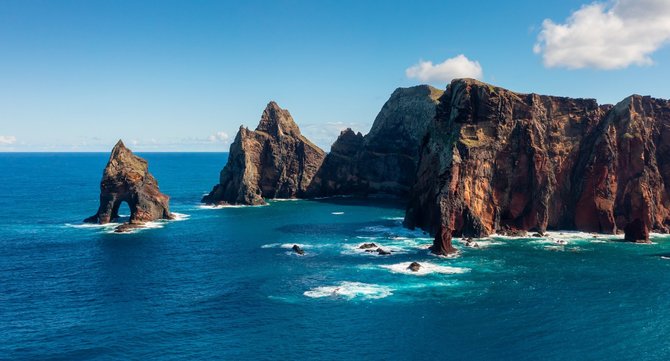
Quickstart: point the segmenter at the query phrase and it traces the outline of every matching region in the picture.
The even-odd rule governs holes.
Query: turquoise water
[[[98,185],[108,154],[0,154],[0,359],[211,359],[252,360],[275,359],[354,360],[358,359],[553,360],[666,360],[670,358],[670,261],[660,257],[670,253],[670,240],[655,237],[653,245],[627,244],[610,237],[556,233],[553,240],[499,238],[482,241],[478,250],[455,243],[463,252],[453,260],[431,256],[425,248],[431,241],[425,234],[401,228],[402,205],[388,201],[359,201],[347,198],[313,201],[274,201],[269,206],[213,209],[200,207],[198,200],[215,182],[226,159],[226,154],[144,154],[163,191],[171,196],[171,207],[183,220],[160,223],[134,234],[110,234],[108,228],[82,226],[81,220],[97,210]],[[375,256],[355,249],[363,242],[374,242],[394,252],[391,256]],[[424,264],[425,275],[404,274],[404,268],[411,260]],[[307,254],[298,257],[287,248],[300,243]]]

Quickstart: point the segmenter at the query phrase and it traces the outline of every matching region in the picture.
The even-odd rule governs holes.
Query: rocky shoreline
[[[288,111],[272,101],[267,105],[255,130],[240,127],[217,185],[202,199],[203,203],[214,205],[262,205],[266,199],[347,196],[367,197],[389,196],[399,198],[407,205],[404,225],[410,228],[420,228],[434,235],[432,252],[446,256],[457,251],[451,244],[452,237],[479,238],[495,234],[522,236],[529,232],[540,235],[549,230],[574,230],[607,234],[624,233],[628,242],[648,242],[650,232],[668,233],[670,228],[670,103],[666,100],[633,95],[614,105],[598,105],[595,100],[518,93],[470,79],[456,79],[443,91],[424,85],[396,90],[382,108],[367,135],[345,129],[327,154],[304,136]],[[134,155],[120,141],[114,148],[101,183],[100,209],[85,221],[104,224],[117,217],[119,204],[124,201],[131,207],[131,221],[118,230],[131,229],[142,222],[171,218],[168,205],[169,197],[161,193],[144,160]]]

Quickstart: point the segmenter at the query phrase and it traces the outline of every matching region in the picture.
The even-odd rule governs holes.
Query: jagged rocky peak
[[[626,229],[627,239],[640,238],[644,241],[648,236],[648,230],[668,231],[669,223],[666,184],[670,184],[670,108],[667,101],[645,97],[633,96],[613,107],[608,105],[600,106],[592,99],[578,99],[518,93],[470,79],[460,79],[452,82],[440,99],[435,118],[420,149],[421,156],[405,219],[406,225],[421,227],[437,235],[433,249],[438,253],[449,253],[450,237],[455,236],[481,237],[494,233],[515,233],[529,230],[568,229],[612,233]]]
[[[275,101],[270,101],[263,112],[259,123],[255,131],[260,131],[265,132],[275,137],[285,135],[296,137],[300,137],[301,133],[299,128],[288,111],[279,107]]]
[[[158,183],[148,170],[148,165],[147,161],[135,155],[119,140],[112,150],[108,163],[104,170],[100,186],[100,205],[96,214],[86,219],[84,222],[104,224],[114,221],[119,217],[118,213],[120,205],[124,202],[129,206],[131,212],[129,224],[120,226],[117,230],[123,230],[137,226],[145,222],[163,219],[172,219],[173,217],[169,210],[169,197],[159,191]]]
[[[274,102],[270,102],[264,110],[258,125],[254,132],[241,126],[231,147],[227,163],[221,172],[219,182],[208,195],[203,198],[202,202],[210,204],[231,204],[254,205],[266,204],[264,198],[293,198],[303,196],[317,171],[320,167],[326,154],[301,134],[300,130],[288,111],[281,108]]]
[[[434,117],[438,99],[443,92],[428,85],[421,85],[413,87],[396,89],[380,111],[375,120],[369,133],[364,137],[349,129],[344,131],[334,143],[321,169],[315,178],[310,189],[310,195],[315,196],[383,194],[402,198],[406,197],[413,182],[418,161],[418,151],[421,140]]]

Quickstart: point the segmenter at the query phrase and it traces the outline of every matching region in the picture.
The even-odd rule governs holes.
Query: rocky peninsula
[[[516,93],[471,79],[454,80],[440,99],[435,118],[421,147],[421,157],[405,220],[407,227],[420,227],[437,235],[432,250],[440,254],[451,253],[451,236],[482,237],[496,232],[518,234],[533,231],[543,232],[548,229],[578,230],[613,234],[624,231],[627,241],[647,242],[650,230],[667,233],[670,225],[670,195],[667,190],[670,183],[670,104],[665,100],[633,95],[614,105],[599,105],[593,100]]]
[[[666,100],[633,95],[614,105],[600,105],[594,100],[518,93],[470,79],[456,79],[443,91],[427,86],[397,89],[383,107],[367,136],[349,129],[342,132],[327,155],[303,136],[288,112],[270,102],[256,131],[241,128],[231,148],[228,163],[222,171],[219,184],[202,201],[213,204],[264,204],[264,198],[307,198],[341,195],[367,196],[388,195],[404,199],[407,204],[405,226],[419,227],[436,236],[432,249],[437,254],[454,253],[451,237],[484,237],[495,233],[521,235],[531,231],[541,234],[547,230],[575,230],[613,234],[625,232],[626,241],[647,242],[651,231],[667,233],[670,229],[670,103]]]

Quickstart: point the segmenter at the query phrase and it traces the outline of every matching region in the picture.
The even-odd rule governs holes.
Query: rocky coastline
[[[260,205],[273,198],[310,198],[336,196],[392,196],[406,201],[405,227],[424,229],[435,237],[431,250],[437,254],[446,255],[457,252],[451,243],[452,237],[481,238],[495,233],[521,237],[529,232],[541,235],[548,230],[574,230],[608,234],[625,233],[625,239],[632,242],[648,242],[650,232],[667,233],[670,229],[670,103],[666,100],[633,95],[614,105],[600,105],[594,100],[518,93],[471,79],[456,79],[443,91],[424,85],[396,90],[382,108],[367,135],[344,129],[327,154],[303,136],[289,112],[270,101],[254,131],[241,126],[230,149],[228,162],[221,172],[219,182],[201,201],[208,204]],[[115,215],[112,206],[104,206],[90,221],[105,221]],[[165,202],[165,211],[147,218],[169,216]]]

